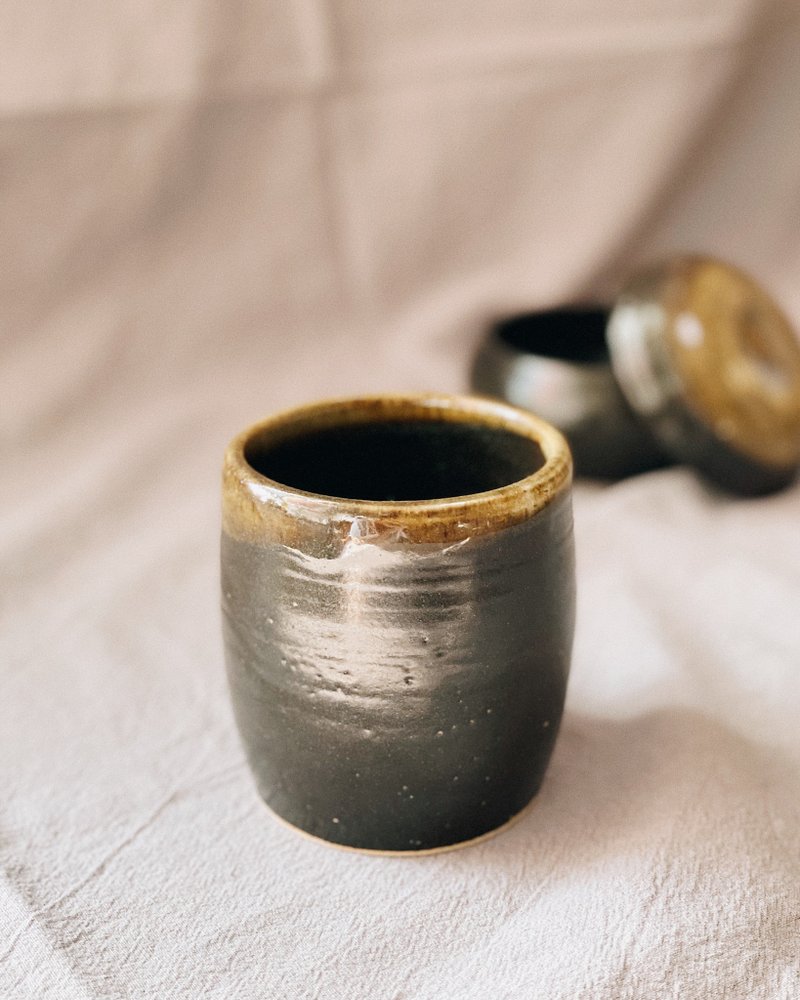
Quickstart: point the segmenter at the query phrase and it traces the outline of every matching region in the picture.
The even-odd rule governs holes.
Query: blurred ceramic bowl
[[[606,337],[616,380],[630,406],[675,459],[694,467],[707,481],[731,493],[748,496],[769,493],[791,484],[800,469],[800,341],[789,319],[769,293],[749,275],[723,260],[695,255],[677,256],[635,274],[619,295],[607,323]]]
[[[606,336],[609,310],[598,307],[568,307],[517,315],[491,327],[479,348],[471,370],[471,388],[478,393],[496,397],[540,415],[564,433],[571,446],[576,474],[588,477],[617,479],[669,464],[670,459],[647,426],[630,407],[618,385],[612,368]]]

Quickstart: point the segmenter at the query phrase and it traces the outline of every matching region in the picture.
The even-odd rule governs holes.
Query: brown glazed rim
[[[257,543],[278,541],[316,555],[335,556],[346,540],[427,543],[453,543],[508,527],[529,519],[569,486],[572,476],[572,460],[564,435],[539,417],[502,402],[482,397],[435,394],[356,397],[330,400],[283,411],[252,426],[233,438],[226,451],[223,470],[223,528],[232,537]],[[307,492],[274,481],[256,471],[245,458],[245,448],[255,437],[265,437],[275,444],[301,433],[356,423],[394,421],[401,419],[462,422],[503,429],[535,441],[542,453],[545,462],[527,477],[492,490],[468,495],[424,500],[384,501],[341,498]]]

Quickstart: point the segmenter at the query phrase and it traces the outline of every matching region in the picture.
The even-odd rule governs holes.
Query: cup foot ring
[[[533,808],[539,797],[538,792],[524,807],[499,826],[469,839],[435,847],[412,850],[393,850],[359,847],[330,841],[302,829],[279,815],[261,798],[262,803],[271,816],[284,827],[313,842],[348,853],[381,857],[404,858],[427,857],[454,851],[480,844],[508,830],[524,817]]]

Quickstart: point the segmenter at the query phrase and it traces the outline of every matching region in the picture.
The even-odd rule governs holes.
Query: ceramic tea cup
[[[538,791],[556,738],[564,702],[575,618],[570,451],[560,432],[531,414],[489,399],[426,395],[337,400],[304,407],[268,419],[237,436],[226,452],[223,479],[222,592],[227,669],[235,717],[259,793],[273,812],[300,831],[339,845],[368,851],[418,853],[468,842],[503,827],[523,809]]]

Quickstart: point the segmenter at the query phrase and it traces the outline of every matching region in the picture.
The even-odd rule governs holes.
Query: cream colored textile
[[[286,404],[359,391],[461,388],[478,333],[490,316],[574,297],[606,297],[641,262],[677,249],[716,252],[755,272],[800,320],[800,7],[741,0],[495,0],[135,2],[8,0],[0,9],[0,372],[2,616],[0,651],[0,997],[465,1000],[493,998],[797,998],[800,989],[800,487],[761,501],[733,501],[708,492],[680,468],[576,493],[580,617],[566,719],[540,801],[512,831],[473,849],[413,862],[351,856],[304,841],[273,822],[256,797],[238,745],[225,691],[217,606],[218,465],[226,439],[249,422]]]

